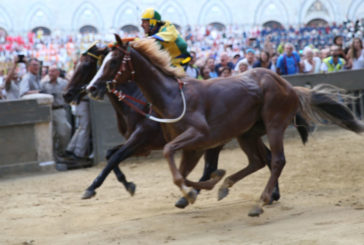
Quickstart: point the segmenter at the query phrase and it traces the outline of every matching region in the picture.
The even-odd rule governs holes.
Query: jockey
[[[191,60],[189,52],[187,50],[187,44],[173,24],[167,21],[162,21],[161,16],[157,11],[152,8],[149,8],[144,11],[141,18],[142,20],[141,28],[142,27],[147,37],[153,38],[157,40],[160,44],[162,48],[166,50],[170,54],[171,58],[172,65],[177,66],[175,67],[181,66],[185,67],[187,63]]]

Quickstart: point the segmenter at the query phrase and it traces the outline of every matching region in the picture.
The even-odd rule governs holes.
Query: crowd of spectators
[[[188,44],[192,60],[189,65],[185,67],[186,73],[193,77],[204,79],[237,74],[256,67],[263,67],[284,75],[300,73],[315,73],[364,68],[364,55],[362,42],[363,34],[363,28],[360,21],[347,21],[338,25],[334,23],[327,25],[292,27],[285,29],[279,26],[259,28],[247,31],[236,25],[231,25],[221,30],[211,25],[207,26],[185,27],[181,32]],[[33,67],[43,78],[47,74],[49,67],[55,65],[61,69],[63,77],[67,77],[67,73],[72,72],[75,62],[82,51],[95,41],[99,40],[104,43],[113,41],[112,34],[104,36],[90,33],[82,35],[61,35],[57,33],[50,35],[44,35],[41,29],[36,33],[28,33],[25,37],[19,36],[0,37],[0,98],[14,99],[20,97],[24,94],[20,79],[33,73],[26,72],[32,69],[32,61],[34,57],[41,62],[38,67]],[[39,89],[37,83],[30,83],[32,88],[36,93]],[[138,33],[128,34],[121,32],[121,36],[142,36]]]
[[[340,56],[346,63],[341,65],[343,69],[357,68],[358,62],[352,62],[360,52],[348,51],[354,49],[351,44],[354,37],[361,42],[363,31],[360,21],[346,21],[341,24],[311,26],[291,27],[285,29],[279,26],[258,28],[246,31],[242,26],[231,25],[221,30],[210,25],[206,26],[186,27],[180,30],[188,44],[190,50],[194,52],[194,65],[200,69],[209,62],[210,72],[214,72],[211,66],[212,58],[217,65],[221,59],[223,64],[227,58],[231,74],[255,67],[265,67],[276,71],[278,57],[285,53],[284,44],[288,43],[292,44],[296,67],[298,72],[320,72],[319,63],[332,54],[335,45],[340,49]],[[80,53],[96,40],[107,42],[113,41],[113,35],[101,36],[93,33],[72,35],[61,35],[57,33],[50,35],[44,35],[41,29],[36,33],[29,33],[25,36],[8,36],[0,39],[0,75],[9,73],[13,57],[19,54],[29,58],[33,57],[41,61],[43,66],[48,67],[55,64],[67,72],[72,70],[75,62]],[[290,59],[285,56],[284,63],[290,63]],[[20,75],[25,74],[25,69],[21,68]],[[142,36],[138,32],[131,35]],[[355,50],[362,44],[357,43]],[[122,36],[130,35],[122,32]],[[214,69],[219,75],[219,71]],[[201,70],[198,75],[202,75]]]
[[[363,69],[364,65],[361,60],[363,55],[362,48],[363,29],[360,21],[346,21],[342,24],[323,25],[314,27],[306,26],[295,28],[291,27],[287,29],[266,27],[260,30],[253,30],[249,32],[241,31],[236,27],[230,26],[226,31],[219,31],[210,27],[200,28],[187,28],[185,37],[191,48],[197,55],[195,63],[198,67],[202,68],[200,75],[207,70],[216,71],[220,77],[221,71],[217,71],[223,67],[227,67],[231,69],[231,74],[242,72],[255,67],[264,67],[273,70],[280,74],[287,75],[299,73],[315,73],[354,69]],[[212,62],[215,61],[215,69],[212,69]]]

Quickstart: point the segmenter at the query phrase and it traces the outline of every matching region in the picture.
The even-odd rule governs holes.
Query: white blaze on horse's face
[[[101,76],[102,76],[105,65],[112,57],[112,52],[109,52],[104,59],[102,64],[101,66],[94,77],[93,78],[87,87],[87,89],[88,91]]]

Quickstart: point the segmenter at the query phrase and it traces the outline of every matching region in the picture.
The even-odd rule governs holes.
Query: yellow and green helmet
[[[141,17],[142,20],[149,20],[149,24],[151,28],[155,27],[157,24],[157,23],[161,21],[161,16],[157,11],[152,8],[147,8],[143,13]]]

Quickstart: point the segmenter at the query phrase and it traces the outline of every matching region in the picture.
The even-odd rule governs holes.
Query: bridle
[[[135,71],[133,65],[131,61],[130,46],[128,46],[127,50],[121,48],[119,45],[113,46],[124,54],[121,65],[119,69],[119,70],[112,81],[108,81],[107,84],[107,91],[113,94],[117,97],[119,101],[122,101],[137,112],[148,118],[149,118],[149,116],[152,112],[152,104],[148,103],[126,94],[120,90],[116,88],[117,81],[120,79],[121,75],[127,71],[127,65],[130,69],[131,79],[128,80],[130,81],[134,81],[135,79]],[[149,107],[149,113],[147,113],[140,109],[132,103],[127,100],[130,100],[147,107],[148,109]]]
[[[85,55],[86,55],[96,60],[97,64],[96,64],[97,66],[97,70],[101,65],[105,56],[104,54],[97,55],[92,53],[93,52],[88,51],[82,54]],[[80,93],[84,93],[87,94],[87,84],[86,84],[82,86],[81,85],[80,92]]]
[[[126,50],[118,45],[113,46],[124,54],[121,65],[113,80],[108,82],[107,83],[107,88],[108,92],[112,93],[117,96],[119,101],[123,101],[124,102],[133,109],[142,115],[151,120],[162,123],[173,123],[178,121],[182,119],[186,112],[186,102],[185,97],[183,91],[183,87],[184,83],[178,79],[177,80],[179,84],[179,88],[181,95],[183,103],[183,110],[180,116],[176,118],[172,119],[164,119],[155,117],[151,115],[152,111],[152,104],[140,100],[124,93],[122,91],[115,88],[123,73],[127,72],[127,66],[129,67],[130,73],[128,81],[135,81],[135,71],[131,59],[131,55],[129,43],[128,42]],[[149,110],[149,114],[140,109],[136,106],[130,102],[124,99],[128,99],[147,107]]]
[[[116,45],[115,48],[122,52],[124,54],[120,68],[116,75],[112,81],[112,83],[117,83],[117,82],[122,74],[128,70],[126,68],[127,64],[130,70],[131,78],[129,81],[135,81],[135,71],[132,63],[131,60],[130,46],[128,45],[126,50],[121,47],[118,45]]]
[[[98,55],[98,56],[88,51],[89,52],[85,53],[87,55],[95,59],[96,59],[97,63],[97,67],[98,69],[101,65],[104,58],[104,55],[102,54]]]

